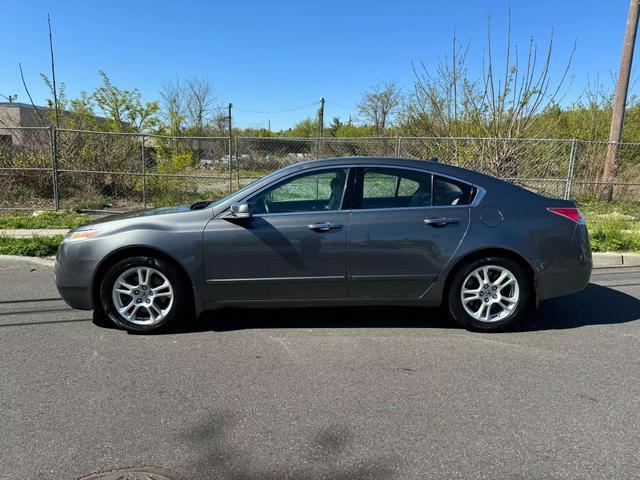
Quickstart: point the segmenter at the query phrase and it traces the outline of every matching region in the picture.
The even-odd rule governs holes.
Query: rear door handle
[[[309,224],[308,227],[311,230],[322,232],[331,231],[329,230],[342,228],[342,225],[338,224],[328,223],[330,222],[325,222],[323,223],[319,223]]]
[[[444,226],[448,224],[459,223],[461,219],[457,218],[441,217],[439,218],[428,218],[424,219],[424,223],[427,225],[433,226],[435,227],[440,226]]]

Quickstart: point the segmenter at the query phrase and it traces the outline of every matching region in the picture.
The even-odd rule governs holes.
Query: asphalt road
[[[90,312],[72,311],[57,296],[50,267],[0,262],[0,479],[76,479],[95,471],[152,464],[185,479],[336,479],[520,478],[626,478],[640,476],[640,267],[622,267],[595,271],[592,284],[581,294],[546,302],[520,331],[502,334],[473,334],[452,325],[439,311],[402,308],[226,311],[187,325],[180,333],[142,337],[93,324]]]

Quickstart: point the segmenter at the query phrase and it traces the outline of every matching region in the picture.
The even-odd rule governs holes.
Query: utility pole
[[[10,95],[6,96],[2,94],[0,94],[0,96],[8,100],[9,103],[13,103],[17,98],[18,97],[16,93],[16,95]]]
[[[324,109],[325,101],[324,96],[320,98],[319,120],[319,131],[320,137],[323,137],[324,125]]]
[[[52,39],[52,34],[51,27],[50,16],[48,13],[49,44],[50,48],[51,65],[52,77],[52,82],[54,101],[55,115],[55,119],[56,127],[59,127],[59,109],[57,93],[56,84],[55,68],[54,59],[54,53]]]
[[[627,22],[620,68],[616,86],[610,133],[602,179],[603,187],[601,194],[601,199],[607,201],[611,201],[613,197],[613,182],[615,178],[617,167],[617,159],[618,145],[621,139],[626,102],[634,49],[640,11],[640,0],[631,0]]]

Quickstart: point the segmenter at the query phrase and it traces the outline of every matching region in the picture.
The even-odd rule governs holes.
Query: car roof
[[[393,157],[353,156],[355,157],[334,157],[307,161],[295,164],[294,166],[303,169],[325,166],[340,165],[346,164],[353,165],[377,165],[394,166],[415,168],[458,178],[473,183],[485,183],[499,180],[495,178],[469,169],[441,163],[436,161]]]

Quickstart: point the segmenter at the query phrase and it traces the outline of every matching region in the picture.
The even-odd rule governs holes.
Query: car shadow
[[[590,283],[583,291],[572,295],[551,299],[541,303],[538,309],[530,315],[527,321],[518,326],[515,330],[520,331],[553,330],[558,329],[569,329],[592,325],[608,325],[625,323],[640,319],[640,299],[612,288]]]
[[[250,309],[228,308],[204,313],[200,318],[182,322],[172,333],[189,333],[203,331],[228,331],[249,329],[305,328],[461,328],[458,324],[449,318],[445,310],[441,308],[407,307],[376,307],[328,307],[273,309]],[[640,319],[640,299],[614,289],[590,283],[585,290],[579,293],[545,301],[523,322],[510,330],[519,332],[568,329],[591,325],[620,324]]]

